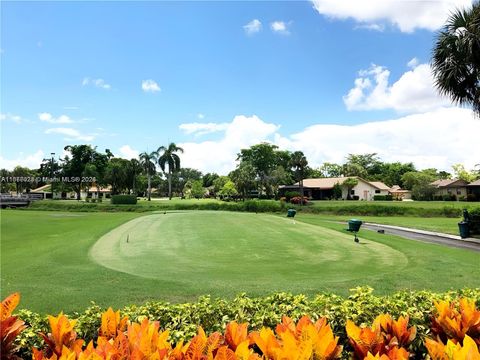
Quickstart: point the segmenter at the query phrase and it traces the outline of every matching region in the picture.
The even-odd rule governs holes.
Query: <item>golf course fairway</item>
[[[311,285],[317,281],[323,283],[345,281],[404,268],[408,262],[404,254],[388,246],[374,241],[364,240],[359,244],[354,243],[352,236],[338,231],[277,216],[265,214],[214,212],[177,212],[161,213],[140,217],[123,224],[104,235],[91,247],[90,256],[95,262],[107,268],[140,277],[174,282],[179,287],[231,288],[246,291],[255,289],[267,281],[273,289],[281,289],[288,283]]]

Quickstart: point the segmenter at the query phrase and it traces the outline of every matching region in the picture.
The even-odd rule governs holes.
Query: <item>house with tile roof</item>
[[[348,194],[348,190],[343,184],[349,177],[337,177],[333,178],[324,178],[304,179],[303,182],[304,196],[316,200],[324,200],[334,198],[333,189],[336,183],[342,186],[342,199],[347,199],[348,195],[352,198],[360,200],[371,201],[375,195],[389,195],[389,187],[381,182],[370,182],[359,177],[351,177],[358,180],[358,184],[350,190],[350,195]],[[300,192],[300,187],[298,182],[292,185],[279,186],[279,192],[282,197],[287,191],[293,191]]]
[[[430,184],[436,188],[435,196],[448,196],[455,197],[455,199],[459,199],[461,197],[467,197],[467,188],[468,182],[460,179],[441,179],[435,181]]]
[[[469,198],[470,196],[471,200],[476,201],[480,201],[480,179],[477,180],[468,184],[467,187],[467,195]],[[471,198],[473,196],[472,195],[475,197],[473,198]]]

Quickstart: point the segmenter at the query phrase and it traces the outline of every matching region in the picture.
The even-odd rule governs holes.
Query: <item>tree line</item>
[[[143,152],[136,158],[129,160],[117,157],[108,149],[102,152],[89,145],[69,145],[64,148],[67,154],[63,159],[44,159],[39,168],[34,169],[18,166],[11,171],[1,169],[1,193],[14,191],[18,193],[28,192],[40,186],[51,183],[55,192],[75,192],[77,200],[83,190],[90,188],[109,188],[112,194],[132,194],[145,197],[150,200],[152,196],[177,196],[193,198],[216,197],[227,199],[244,199],[252,197],[267,198],[278,198],[280,186],[298,183],[302,194],[303,180],[307,178],[348,177],[357,176],[369,181],[380,181],[389,186],[397,185],[405,189],[411,190],[417,199],[427,199],[435,190],[430,184],[437,179],[459,178],[469,182],[480,178],[480,169],[466,170],[462,164],[453,165],[451,173],[433,168],[417,170],[413,163],[383,162],[376,153],[362,154],[348,154],[342,164],[325,162],[319,167],[311,167],[304,153],[300,151],[293,152],[280,149],[275,145],[263,142],[241,150],[237,155],[236,168],[226,175],[220,175],[216,173],[203,173],[199,170],[181,167],[182,148],[173,143],[166,146],[160,146],[155,152]],[[50,181],[53,179],[69,179],[76,178],[76,182],[60,181]],[[40,181],[22,181],[22,178],[38,178]],[[8,178],[15,180],[9,183]]]

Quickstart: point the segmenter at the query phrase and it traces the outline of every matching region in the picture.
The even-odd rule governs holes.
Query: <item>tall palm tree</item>
[[[480,2],[476,1],[470,9],[459,9],[452,13],[443,28],[438,34],[435,46],[433,50],[432,67],[435,80],[435,84],[440,93],[449,96],[456,103],[462,105],[468,104],[472,105],[474,113],[480,117]]]
[[[169,194],[169,199],[173,198],[172,197],[172,174],[180,169],[180,157],[176,152],[183,153],[183,148],[179,147],[174,143],[171,143],[167,146],[169,147],[161,146],[157,149],[158,163],[163,172],[165,173],[166,165],[168,165],[168,171],[167,176],[169,188],[168,196]]]
[[[301,205],[305,204],[304,203],[304,196],[303,179],[305,178],[305,174],[308,163],[307,159],[302,151],[297,151],[292,154],[290,161],[290,164],[294,171],[295,177],[299,182],[300,187],[301,201]]]
[[[141,164],[143,169],[147,175],[148,183],[148,201],[151,201],[151,177],[156,171],[155,164],[157,153],[155,152],[147,153],[149,152],[144,152],[139,155],[140,161]]]

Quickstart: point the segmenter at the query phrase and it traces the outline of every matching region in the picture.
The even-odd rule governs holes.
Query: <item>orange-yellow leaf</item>
[[[2,321],[11,316],[12,312],[16,308],[20,301],[20,295],[18,292],[10,295],[2,301],[0,309],[0,320]]]

